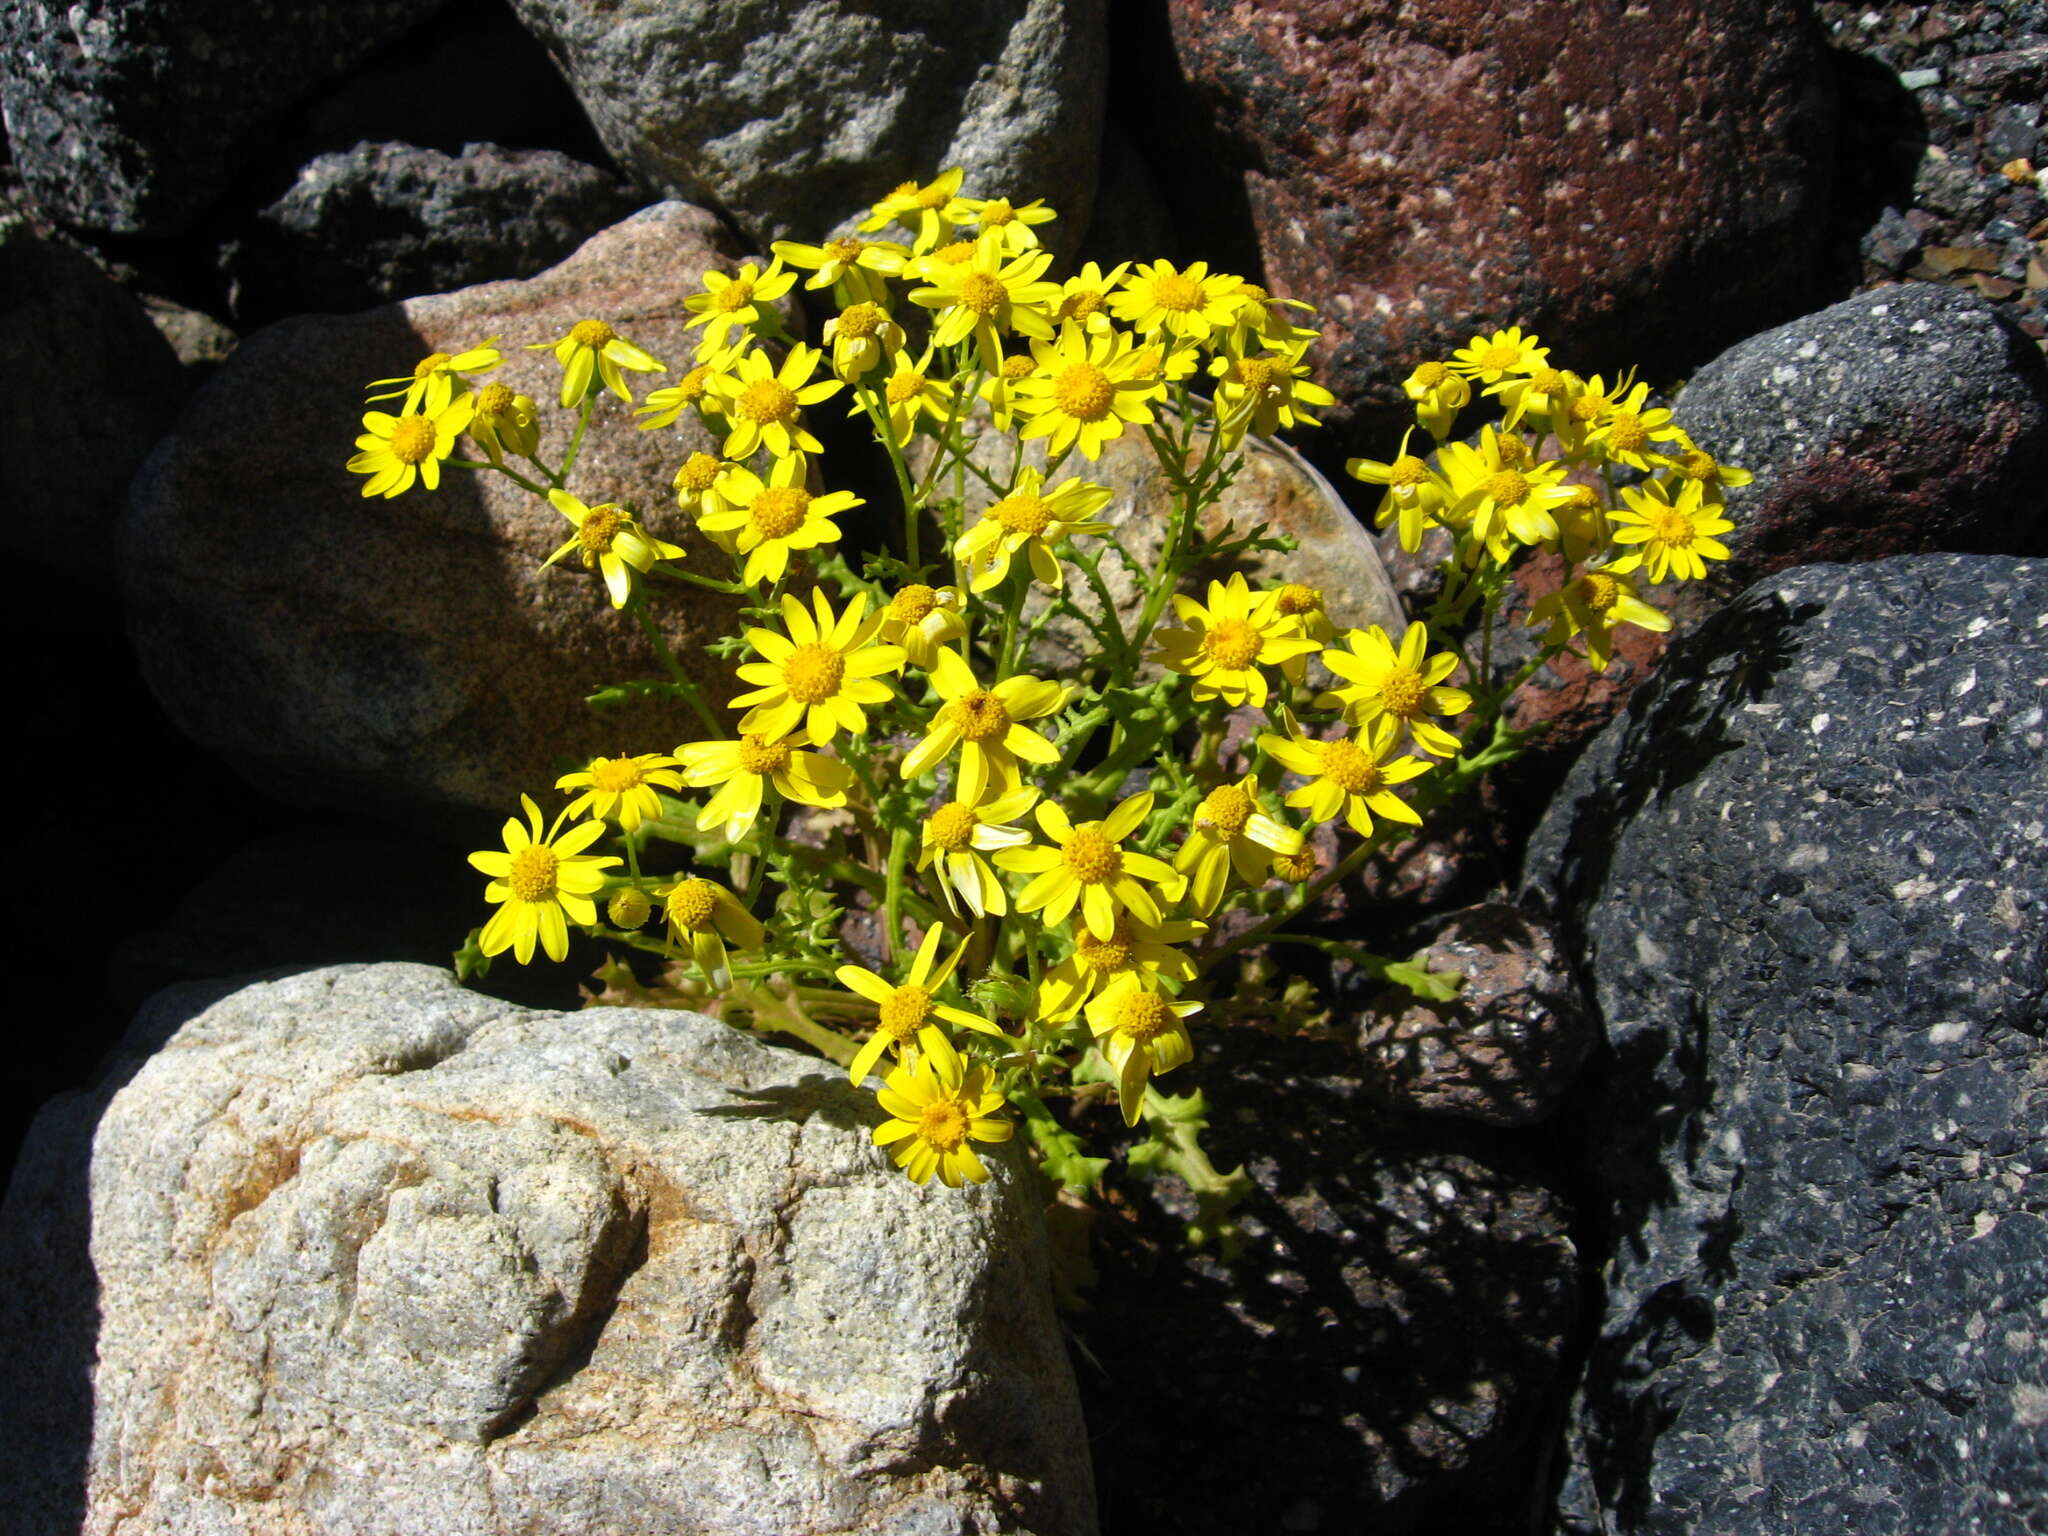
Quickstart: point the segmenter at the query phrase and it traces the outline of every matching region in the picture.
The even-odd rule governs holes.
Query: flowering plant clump
[[[1157,261],[1056,278],[1039,232],[1054,210],[965,195],[958,170],[892,191],[852,233],[710,274],[686,304],[697,342],[678,374],[598,317],[527,345],[554,353],[575,431],[559,464],[539,458],[538,402],[488,378],[504,361],[491,340],[380,382],[351,463],[367,496],[397,496],[451,468],[507,475],[565,520],[551,564],[584,571],[644,629],[668,673],[595,695],[674,700],[681,739],[631,742],[562,774],[552,822],[529,796],[497,849],[472,855],[497,911],[457,956],[465,975],[503,954],[564,958],[570,929],[666,959],[664,984],[650,989],[615,959],[601,971],[609,996],[697,1007],[805,1041],[878,1095],[876,1141],[913,1180],[985,1180],[983,1148],[1021,1128],[1048,1180],[1078,1194],[1103,1176],[1076,1128],[1096,1102],[1147,1132],[1130,1163],[1184,1177],[1201,1202],[1192,1238],[1234,1243],[1228,1212],[1249,1186],[1203,1154],[1204,1095],[1175,1093],[1203,1028],[1237,1011],[1307,1013],[1305,983],[1274,994],[1246,950],[1304,944],[1438,998],[1457,984],[1295,926],[1323,892],[1523,745],[1506,706],[1537,668],[1569,649],[1604,669],[1618,626],[1669,627],[1643,585],[1692,579],[1724,555],[1723,489],[1749,477],[1697,450],[1642,384],[1561,370],[1534,336],[1509,328],[1417,368],[1405,383],[1417,420],[1390,461],[1351,460],[1349,473],[1381,492],[1372,516],[1413,552],[1432,528],[1448,534],[1444,591],[1420,622],[1339,632],[1313,587],[1186,577],[1290,542],[1209,518],[1254,435],[1310,424],[1333,397],[1307,377],[1312,310],[1231,275]],[[587,505],[569,487],[592,418],[629,407],[645,432],[694,416],[721,450],[678,454],[672,503]],[[1100,562],[1118,538],[1099,458],[1125,438],[1144,442],[1174,494],[1170,525],[1127,602],[1113,602]],[[893,478],[900,544],[858,556],[840,520],[864,501],[831,483],[813,417],[838,409],[867,421]],[[692,586],[741,598],[742,628],[686,667],[665,644],[654,604]],[[1497,676],[1493,643],[1512,567],[1538,551],[1563,561],[1559,588],[1533,606],[1534,656]],[[789,335],[775,303],[796,287],[831,310],[814,346]],[[1056,677],[1039,642],[1055,619],[1086,633],[1085,658]],[[725,556],[716,572],[693,568],[674,539],[691,523]],[[860,965],[844,946],[856,907],[873,936]],[[1454,423],[1477,399],[1498,417],[1461,439]]]

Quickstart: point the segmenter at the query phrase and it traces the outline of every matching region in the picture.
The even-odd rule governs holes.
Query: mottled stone
[[[1565,1509],[1572,1530],[1722,1536],[1768,1531],[2022,1534],[2048,1502],[2042,1428],[2048,1381],[2041,1301],[2048,1264],[2048,1078],[2043,1003],[2048,980],[2048,565],[2002,558],[1941,555],[1801,568],[1764,580],[1688,639],[1576,768],[1530,848],[1528,898],[1549,897],[1603,1016],[1612,1055],[1583,1098],[1595,1173],[1611,1202],[1602,1317],[1581,1394]]]

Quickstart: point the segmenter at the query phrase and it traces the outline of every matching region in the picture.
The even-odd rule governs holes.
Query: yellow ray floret
[[[620,335],[604,320],[586,319],[577,322],[557,341],[529,344],[528,350],[551,350],[565,370],[559,403],[565,408],[578,406],[599,384],[630,404],[633,397],[624,380],[624,371],[665,372],[665,365]]]
[[[1383,717],[1363,727],[1350,739],[1325,742],[1305,737],[1288,721],[1288,735],[1261,735],[1259,748],[1286,769],[1307,776],[1311,782],[1286,796],[1288,806],[1306,810],[1317,824],[1343,816],[1349,826],[1363,837],[1372,835],[1374,813],[1389,821],[1419,826],[1421,817],[1392,791],[1394,786],[1422,775],[1432,766],[1427,760],[1410,756],[1389,760],[1401,736],[1397,721]]]
[[[603,821],[585,821],[561,833],[562,817],[543,835],[540,812],[530,797],[521,796],[527,823],[509,817],[501,830],[505,849],[473,852],[467,862],[490,878],[485,900],[500,905],[482,931],[479,947],[486,956],[512,949],[519,963],[530,963],[537,939],[548,957],[559,962],[567,957],[567,921],[585,925],[596,922],[596,909],[591,897],[604,886],[604,870],[621,862],[617,856],[589,856],[582,851],[607,831]]]

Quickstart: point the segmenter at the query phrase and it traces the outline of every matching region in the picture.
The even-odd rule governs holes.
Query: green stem
[[[506,476],[534,495],[545,498],[546,489],[529,480],[500,461],[476,461],[451,458],[445,461],[446,467],[475,471],[494,470]]]
[[[905,460],[873,388],[863,383],[856,386],[859,398],[870,420],[877,438],[881,441],[889,458],[903,507],[905,563],[914,571],[920,567],[918,514],[918,496],[912,485]]]
[[[597,391],[593,389],[585,397],[579,409],[578,421],[564,456],[558,479],[558,484],[565,483],[577,459],[584,436],[593,413],[597,398]]]
[[[905,894],[904,885],[911,835],[907,826],[892,826],[888,855],[884,905],[885,937],[889,959],[893,963],[899,959],[902,948],[901,935],[901,913]]]

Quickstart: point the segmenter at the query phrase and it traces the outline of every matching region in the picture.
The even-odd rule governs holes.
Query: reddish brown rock
[[[1513,323],[1533,328],[1586,367],[1685,366],[1796,308],[1799,283],[1820,234],[1819,193],[1830,144],[1829,95],[1819,35],[1799,0],[1680,0],[1664,5],[1512,5],[1499,0],[1420,0],[1399,6],[1318,0],[1168,0],[1173,40],[1183,72],[1238,163],[1271,286],[1326,307],[1320,374],[1353,410],[1385,412],[1413,364],[1464,343],[1475,330]]]

